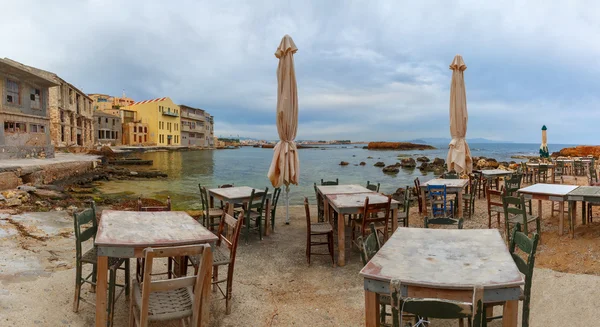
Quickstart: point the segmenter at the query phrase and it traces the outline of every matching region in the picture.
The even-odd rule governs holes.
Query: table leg
[[[571,238],[573,238],[574,234],[574,227],[575,213],[575,209],[577,205],[577,202],[571,201],[569,201],[568,204],[568,211],[567,209],[568,214],[569,230],[570,230]]]
[[[518,305],[519,301],[508,301],[504,303],[503,311],[502,326],[505,327],[517,327],[518,319],[518,310],[519,312]]]
[[[97,261],[97,270],[96,293],[96,312],[95,327],[107,327],[107,283],[108,261],[108,257],[104,256],[98,256]]]
[[[587,211],[587,203],[584,201],[582,201],[582,223],[584,226],[587,222],[587,221],[586,217],[588,213],[589,214]]]
[[[344,216],[340,213],[338,213],[338,220],[337,224],[338,228],[338,266],[345,266],[345,223]]]
[[[365,290],[365,311],[366,327],[376,327],[380,326],[379,322],[380,310],[379,298],[378,294],[370,291]]]
[[[233,217],[234,215],[234,207],[235,207],[234,203],[229,203],[227,214],[228,214]]]
[[[324,220],[328,222],[332,222],[332,220],[330,218],[330,213],[329,204],[328,200],[326,196],[323,196],[323,202],[324,216]],[[342,226],[344,221],[345,220],[342,220]],[[339,226],[339,222],[338,220],[338,224]]]
[[[458,192],[457,196],[458,202],[457,200],[458,212],[458,218],[463,218],[463,203],[462,194],[462,190]]]
[[[542,200],[538,200],[538,216],[541,220],[542,218]]]
[[[266,236],[270,235],[271,227],[270,229],[271,219],[271,206],[270,199],[267,198],[266,201],[265,223],[265,227],[264,234]]]
[[[427,216],[427,202],[425,194],[425,188],[421,187],[421,191],[422,207],[422,214],[425,216]]]
[[[564,231],[564,201],[559,201],[559,209],[560,213],[559,218],[559,235],[563,235]]]
[[[390,235],[394,233],[398,227],[398,208],[394,208],[396,209],[392,209],[392,218],[391,216],[392,222],[392,230],[390,234]]]

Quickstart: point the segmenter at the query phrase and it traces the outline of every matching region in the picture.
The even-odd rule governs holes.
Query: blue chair
[[[453,217],[454,209],[454,204],[452,200],[447,200],[447,191],[445,185],[427,185],[427,191],[428,195],[432,208],[431,213],[433,217]]]

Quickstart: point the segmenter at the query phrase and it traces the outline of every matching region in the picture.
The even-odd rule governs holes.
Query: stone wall
[[[8,159],[31,158],[54,158],[54,146],[50,145],[45,146],[0,146],[0,160]]]

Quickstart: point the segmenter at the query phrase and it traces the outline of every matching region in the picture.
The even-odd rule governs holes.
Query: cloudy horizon
[[[600,67],[600,44],[592,42],[600,30],[596,17],[600,10],[600,3],[590,1],[550,2],[538,1],[503,3],[425,1],[419,2],[397,1],[307,1],[303,2],[179,1],[167,4],[157,1],[65,1],[55,2],[17,1],[3,4],[5,16],[1,22],[5,45],[0,55],[32,66],[51,71],[86,92],[119,95],[124,91],[136,101],[167,96],[177,103],[205,109],[215,117],[215,135],[276,139],[275,114],[277,60],[273,54],[284,34],[291,35],[299,49],[295,56],[300,113],[297,139],[402,140],[424,138],[449,138],[448,113],[451,72],[448,67],[455,54],[461,54],[468,68],[465,72],[469,118],[467,137],[527,143],[539,143],[541,125],[548,125],[548,143],[575,144],[600,144],[594,136],[599,119],[600,87],[596,80]]]

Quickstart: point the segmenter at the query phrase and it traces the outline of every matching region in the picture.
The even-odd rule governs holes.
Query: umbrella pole
[[[289,225],[290,221],[289,214],[289,185],[286,185],[286,219],[285,224],[288,225]]]

